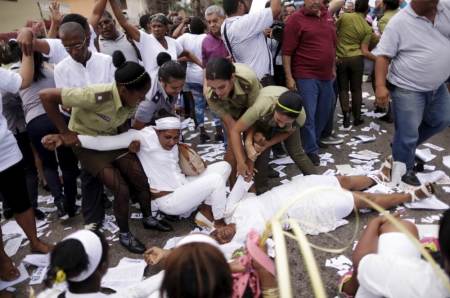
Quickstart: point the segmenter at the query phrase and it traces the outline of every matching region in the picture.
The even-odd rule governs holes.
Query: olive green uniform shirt
[[[115,83],[103,84],[93,85],[83,88],[62,88],[62,102],[63,106],[72,108],[69,125],[69,129],[80,134],[93,136],[102,135],[113,135],[117,134],[117,128],[123,124],[127,119],[132,117],[136,108],[123,106]]]
[[[273,115],[280,95],[289,90],[287,88],[278,86],[269,86],[260,90],[259,94],[254,104],[241,116],[240,120],[244,122],[249,127],[253,125],[259,130],[266,131],[276,128],[278,132],[283,132],[292,130],[293,126],[287,126],[283,128],[279,128],[274,120]],[[293,125],[297,124],[300,127],[304,125],[306,118],[306,114],[303,108]]]
[[[390,20],[399,10],[387,10],[389,11],[385,11],[383,16],[381,18],[378,23],[378,27],[380,31],[380,33],[383,33],[385,28]]]
[[[234,65],[236,70],[235,75],[234,90],[232,96],[220,100],[210,87],[208,87],[206,93],[207,101],[211,110],[222,119],[225,115],[229,115],[236,120],[255,102],[260,90],[262,87],[254,71],[246,65],[237,63]]]
[[[338,58],[346,58],[351,57],[358,56],[362,55],[361,44],[369,44],[372,34],[372,29],[369,25],[365,19],[364,15],[361,13],[344,13],[338,20],[336,24],[338,41],[336,53]]]

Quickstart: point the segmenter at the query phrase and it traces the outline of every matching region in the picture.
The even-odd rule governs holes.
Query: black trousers
[[[3,198],[4,202],[10,207],[14,214],[18,214],[22,213],[31,208],[31,204],[29,198],[27,190],[27,185],[26,183],[24,166],[22,161],[21,161],[1,172],[0,173],[0,193]]]
[[[37,208],[38,188],[38,179],[37,170],[33,153],[30,139],[27,132],[24,132],[15,134],[16,141],[23,156],[23,164],[24,168],[27,187],[28,194],[30,202],[33,208]]]
[[[354,57],[344,58],[340,59],[337,63],[337,79],[339,91],[339,98],[341,106],[343,112],[349,112],[350,110],[349,91],[351,91],[352,99],[351,109],[354,119],[360,119],[361,115],[362,93],[362,80],[364,68],[364,61],[363,56],[356,56]]]

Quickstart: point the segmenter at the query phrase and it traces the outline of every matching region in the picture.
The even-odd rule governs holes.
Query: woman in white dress
[[[178,146],[181,124],[177,117],[164,117],[155,121],[155,127],[148,126],[141,130],[130,130],[122,134],[114,136],[95,136],[77,135],[82,147],[98,151],[128,148],[133,142],[133,151],[138,151],[137,155],[148,178],[153,200],[152,205],[168,215],[188,215],[196,209],[200,211],[195,218],[198,223],[208,223],[213,222],[217,226],[224,225],[224,215],[226,203],[226,183],[231,171],[230,165],[226,162],[219,162],[209,165],[203,173],[198,176],[188,177],[182,173],[179,163],[179,152]],[[42,141],[50,150],[63,144],[62,138],[58,135],[48,135]]]
[[[284,216],[295,219],[299,224],[304,233],[314,235],[331,231],[341,225],[340,221],[349,215],[354,208],[361,209],[372,207],[361,198],[367,199],[384,208],[388,209],[403,203],[430,197],[434,191],[431,184],[424,185],[406,193],[384,194],[360,192],[376,184],[377,177],[359,176],[336,176],[311,175],[296,177],[290,182],[276,187],[256,197],[250,197],[242,200],[236,204],[228,204],[226,210],[227,217],[226,219],[227,225],[214,230],[211,234],[219,243],[224,244],[230,242],[243,243],[249,231],[253,229],[262,234],[268,221],[287,203],[304,192],[312,191],[290,206]]]

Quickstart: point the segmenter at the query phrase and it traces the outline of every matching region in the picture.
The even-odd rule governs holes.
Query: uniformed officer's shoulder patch
[[[112,91],[106,91],[102,92],[99,92],[95,93],[95,99],[97,103],[101,103],[109,101],[113,99],[113,95]]]
[[[241,81],[240,79],[240,84],[243,91],[247,93],[250,92],[251,88],[251,85],[247,80],[243,79]]]
[[[155,104],[156,103],[160,100],[161,96],[162,96],[160,91],[159,91],[153,96],[152,100]]]

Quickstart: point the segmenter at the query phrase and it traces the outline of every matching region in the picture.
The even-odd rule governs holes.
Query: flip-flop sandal
[[[352,278],[353,274],[353,270],[349,270],[351,271],[346,272],[341,278],[338,285],[338,293],[342,296],[346,298],[352,298],[355,296],[351,295],[350,295],[344,292],[343,289],[344,285]]]
[[[390,182],[391,180],[392,162],[392,156],[388,156],[382,164],[378,172],[377,178],[378,178],[383,182]],[[389,174],[387,175],[383,172],[388,171]]]
[[[201,212],[197,212],[196,216],[195,217],[195,221],[196,225],[197,225],[202,228],[210,229],[214,229],[214,223],[204,216]]]
[[[413,202],[428,198],[432,197],[435,192],[435,189],[432,183],[427,183],[429,184],[424,184],[418,187],[412,188],[412,189],[407,191],[411,196],[411,202]],[[426,196],[422,198],[418,197],[416,193],[418,191],[420,191]]]
[[[259,247],[259,237],[258,233],[254,230],[252,229],[248,234],[247,238],[246,247],[248,253],[252,258],[253,260],[257,262],[266,270],[274,276],[275,276],[275,266],[273,260],[268,257],[266,253]]]

